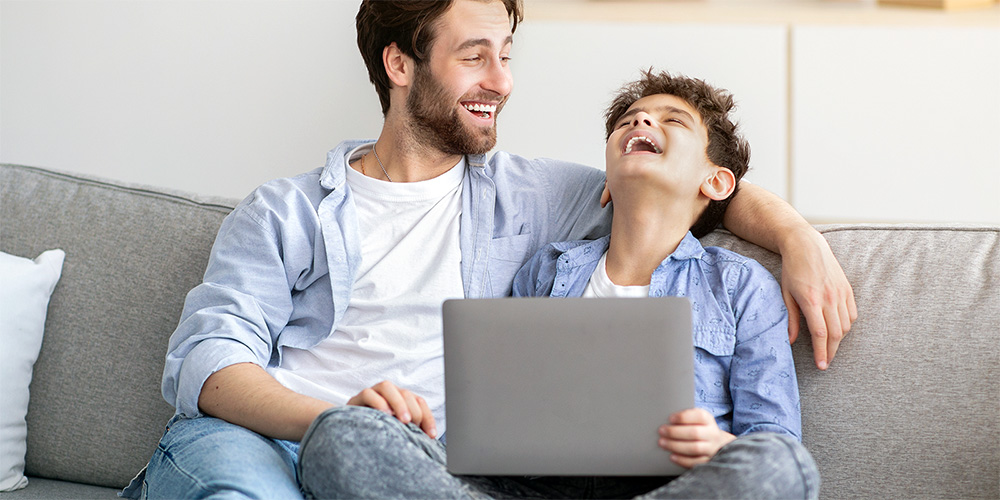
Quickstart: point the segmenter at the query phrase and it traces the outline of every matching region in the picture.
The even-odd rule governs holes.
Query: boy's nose
[[[637,126],[641,124],[648,126],[652,126],[652,120],[650,116],[644,112],[640,112],[636,114],[632,124],[633,126]]]

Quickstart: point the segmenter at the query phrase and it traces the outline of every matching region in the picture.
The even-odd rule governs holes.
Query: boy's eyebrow
[[[652,111],[665,111],[669,113],[675,113],[683,115],[691,121],[696,121],[690,113],[680,108],[669,105],[659,105],[661,106],[656,106],[650,109],[644,108],[633,108],[624,113],[619,120],[621,120],[634,115],[641,111],[648,113]]]
[[[479,46],[492,47],[492,41],[486,38],[480,38],[478,39],[471,39],[464,42],[457,47],[456,50],[459,51],[469,48]],[[512,44],[513,40],[512,34],[504,40],[503,46],[507,45]]]

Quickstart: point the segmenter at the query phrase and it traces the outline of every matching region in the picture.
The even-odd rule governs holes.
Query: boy
[[[647,71],[640,80],[625,86],[606,112],[606,184],[601,203],[615,202],[611,234],[598,240],[552,243],[538,252],[516,275],[513,291],[515,296],[590,297],[684,296],[691,300],[694,329],[696,408],[675,413],[659,431],[659,444],[677,464],[689,469],[715,460],[726,445],[755,432],[755,440],[776,439],[793,448],[797,459],[785,473],[804,478],[805,490],[794,495],[816,496],[818,479],[813,462],[799,442],[801,435],[797,382],[787,332],[787,314],[777,282],[759,263],[718,247],[703,248],[697,239],[717,226],[749,163],[749,147],[728,115],[734,104],[732,96],[699,80]],[[714,479],[710,490],[678,488],[706,482],[690,477],[736,469],[728,456],[709,468],[690,471],[652,495],[674,497],[693,493],[725,496],[726,479]],[[743,462],[744,472],[751,475],[767,455],[750,444]],[[744,482],[728,493],[739,497],[756,496]],[[762,496],[786,497],[792,490],[759,490]],[[768,488],[769,479],[750,480],[752,487]]]

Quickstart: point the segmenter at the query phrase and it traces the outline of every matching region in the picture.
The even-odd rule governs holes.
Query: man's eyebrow
[[[633,108],[624,113],[619,120],[625,119],[634,115],[641,111],[649,113],[652,111],[665,111],[669,113],[676,113],[684,116],[692,121],[696,121],[690,113],[678,107],[667,105],[663,105],[650,108]]]
[[[491,47],[493,45],[491,40],[486,38],[481,38],[477,39],[471,39],[464,42],[455,49],[459,51],[474,47],[480,46]],[[512,34],[504,40],[503,46],[507,45],[512,44],[513,40]]]

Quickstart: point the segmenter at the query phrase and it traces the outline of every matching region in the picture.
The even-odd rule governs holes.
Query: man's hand
[[[688,468],[707,462],[725,445],[736,439],[734,435],[719,429],[713,416],[706,410],[699,408],[692,408],[672,414],[669,419],[669,424],[661,426],[659,430],[659,447],[671,452],[670,460],[683,467]]]
[[[347,402],[348,405],[369,407],[392,415],[405,424],[411,422],[419,426],[430,438],[436,438],[436,427],[434,417],[425,400],[408,390],[399,388],[391,382],[384,381],[362,391]]]
[[[825,370],[834,357],[840,343],[858,316],[852,288],[824,237],[816,231],[804,231],[781,246],[782,264],[781,290],[789,315],[789,341],[794,343],[800,331],[800,312],[805,317],[812,339],[815,363],[819,369]]]

